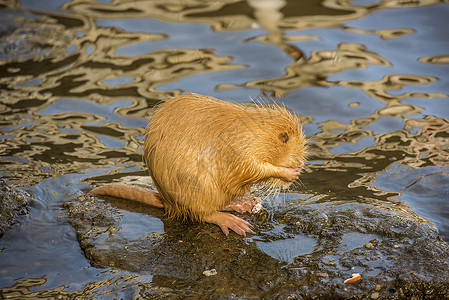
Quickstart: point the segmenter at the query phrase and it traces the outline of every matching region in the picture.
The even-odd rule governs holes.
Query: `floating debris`
[[[358,273],[354,273],[351,278],[345,280],[344,283],[352,283],[357,281],[361,279],[361,275]]]
[[[203,276],[204,275],[207,277],[217,275],[217,271],[214,269],[209,269],[211,270],[207,270],[203,272]]]
[[[366,247],[364,248],[371,249],[373,246],[373,244],[369,242],[370,243],[368,243],[364,245]]]

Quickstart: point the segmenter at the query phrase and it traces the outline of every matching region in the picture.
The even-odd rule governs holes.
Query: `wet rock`
[[[425,297],[442,297],[449,293],[447,282],[449,275],[449,245],[438,238],[438,233],[430,223],[399,203],[390,203],[374,199],[357,202],[343,201],[302,200],[290,194],[279,203],[266,204],[267,210],[253,216],[243,215],[255,226],[256,236],[245,238],[232,234],[225,237],[217,226],[206,224],[192,224],[169,220],[164,215],[162,210],[129,201],[109,198],[105,199],[86,195],[66,204],[69,220],[76,230],[80,244],[89,260],[96,266],[112,266],[141,274],[153,274],[151,283],[141,283],[140,296],[145,297],[162,290],[173,296],[221,296],[280,298],[296,297],[309,298],[350,298],[359,299]],[[343,283],[355,273],[360,273],[361,279],[351,283]],[[203,271],[214,269],[218,272],[213,276],[205,276]],[[311,247],[301,247],[301,243],[310,243]]]
[[[28,193],[25,192],[8,185],[8,184],[1,180],[0,181],[0,194],[1,198],[0,203],[0,235],[11,225],[17,215],[21,213],[26,213],[26,207],[31,197]]]

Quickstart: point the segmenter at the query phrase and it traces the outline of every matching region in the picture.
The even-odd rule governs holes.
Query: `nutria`
[[[158,105],[146,131],[143,156],[152,178],[158,192],[124,185],[108,185],[91,190],[91,194],[116,196],[142,202],[165,209],[169,217],[184,220],[213,223],[219,226],[227,236],[229,228],[241,235],[252,231],[249,223],[231,214],[221,211],[233,207],[234,201],[250,202],[249,208],[254,203],[244,194],[249,194],[251,186],[257,183],[286,187],[298,178],[305,159],[305,139],[297,116],[282,106],[247,106],[236,104],[197,94],[184,94],[165,101]],[[242,209],[248,212],[252,209]]]

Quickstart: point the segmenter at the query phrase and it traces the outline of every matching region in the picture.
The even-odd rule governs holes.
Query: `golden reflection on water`
[[[86,299],[94,296],[95,297],[101,296],[106,297],[112,294],[111,287],[118,288],[126,288],[126,284],[131,285],[135,284],[135,279],[139,276],[133,275],[119,275],[95,282],[91,282],[84,286],[83,290],[75,291],[64,291],[69,287],[64,285],[51,289],[36,290],[36,287],[40,287],[46,283],[48,279],[42,278],[31,278],[19,280],[13,285],[11,287],[1,288],[0,293],[4,299]]]
[[[422,57],[418,59],[421,63],[422,62],[433,64],[449,64],[449,55],[437,55],[439,56],[434,56]]]
[[[444,97],[448,97],[448,94],[438,93],[427,93],[409,92],[398,95],[389,94],[388,91],[400,90],[407,85],[425,85],[436,81],[439,78],[429,76],[402,74],[385,75],[381,80],[369,82],[370,81],[339,81],[338,84],[344,86],[361,89],[373,98],[390,105],[397,105],[402,100],[406,98],[412,98],[417,97],[421,98]]]
[[[366,50],[364,46],[360,44],[353,44],[343,43],[338,45],[338,49],[334,50],[313,51],[310,55],[310,59],[305,59],[303,55],[299,55],[299,59],[294,62],[285,68],[285,75],[280,77],[247,82],[241,85],[245,87],[258,88],[273,91],[271,96],[276,97],[280,97],[284,96],[288,93],[301,88],[313,85],[324,86],[330,86],[334,84],[325,78],[329,75],[339,73],[343,71],[358,68],[365,68],[369,65],[383,65],[387,66],[391,65],[390,63],[375,53]],[[218,89],[238,87],[235,85],[219,85]]]
[[[402,29],[398,28],[399,29],[395,29],[373,30],[367,30],[356,28],[344,27],[344,31],[345,30],[349,32],[363,34],[374,34],[378,35],[381,39],[392,39],[400,37],[406,35],[411,34],[417,32],[413,29],[406,28]]]

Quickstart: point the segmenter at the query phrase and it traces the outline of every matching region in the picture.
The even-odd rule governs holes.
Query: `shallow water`
[[[309,163],[300,183],[291,194],[283,194],[267,203],[268,218],[256,226],[257,235],[245,240],[276,261],[288,263],[323,246],[315,237],[295,234],[276,214],[286,214],[297,205],[340,203],[394,203],[408,208],[436,228],[443,240],[449,241],[449,32],[447,28],[449,5],[443,1],[266,1],[271,6],[265,10],[258,1],[37,1],[0,1],[0,176],[11,186],[24,189],[32,195],[26,214],[19,215],[0,239],[0,288],[9,287],[25,279],[24,286],[36,285],[53,293],[76,291],[86,295],[130,297],[136,287],[128,282],[151,281],[157,271],[138,272],[109,269],[88,259],[69,220],[64,204],[96,185],[127,175],[146,175],[140,154],[144,130],[152,107],[160,100],[185,92],[194,92],[243,103],[255,98],[282,103],[300,115],[310,146]],[[138,212],[116,206],[118,213],[124,215],[119,235],[135,238],[152,233],[159,237],[170,227],[163,223],[157,212]],[[342,251],[380,237],[376,234],[346,233],[337,247]]]

